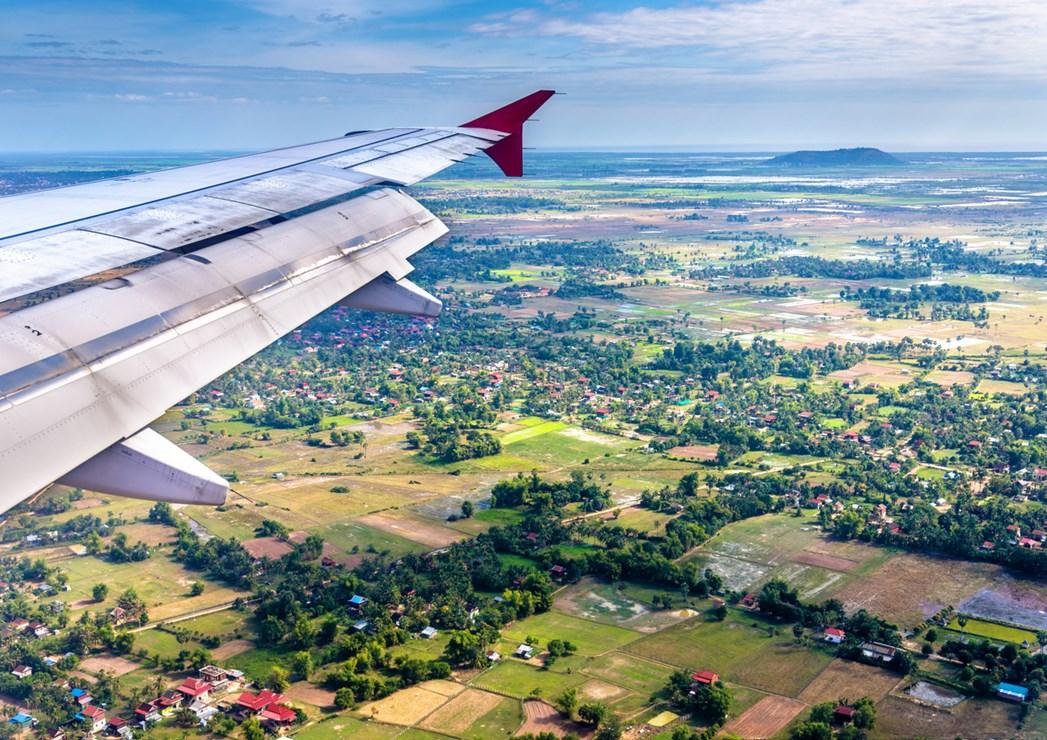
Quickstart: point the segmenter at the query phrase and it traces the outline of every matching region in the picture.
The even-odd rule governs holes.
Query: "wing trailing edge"
[[[523,173],[523,124],[556,93],[551,90],[540,90],[504,106],[462,125],[462,128],[477,128],[494,130],[508,135],[485,150],[487,155],[497,164],[505,175],[511,177],[521,177]]]

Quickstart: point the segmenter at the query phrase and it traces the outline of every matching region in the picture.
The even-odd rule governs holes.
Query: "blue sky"
[[[568,94],[553,100],[529,135],[535,146],[578,148],[679,148],[770,151],[864,145],[896,150],[1047,150],[1047,2],[1016,0],[724,0],[701,2],[522,2],[454,0],[90,0],[0,0],[0,151],[167,149],[255,149],[338,135],[347,130],[394,125],[458,123],[537,88],[552,87]]]

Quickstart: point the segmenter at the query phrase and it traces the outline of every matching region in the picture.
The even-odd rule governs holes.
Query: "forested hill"
[[[897,165],[901,164],[899,159],[879,149],[866,147],[829,150],[804,150],[774,157],[766,163],[770,165],[801,167],[859,166],[872,166]]]

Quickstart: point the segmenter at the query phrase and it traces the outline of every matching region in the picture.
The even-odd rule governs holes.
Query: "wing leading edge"
[[[493,147],[507,141],[522,154],[522,124],[552,93],[545,90],[457,128],[393,129],[184,169],[0,199],[0,301],[145,259],[121,276],[0,317],[0,465],[6,476],[0,491],[1,512],[57,480],[103,492],[187,503],[221,503],[228,484],[146,427],[176,403],[335,303],[373,310],[436,316],[441,303],[405,278],[413,269],[407,258],[448,231],[446,226],[414,200],[391,186],[409,185],[479,151],[487,151],[508,176],[522,175],[517,154]],[[52,207],[50,222],[40,215]]]

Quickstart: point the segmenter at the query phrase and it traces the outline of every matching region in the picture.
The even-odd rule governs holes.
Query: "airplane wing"
[[[340,138],[170,170],[0,198],[0,300],[26,306],[0,317],[0,508],[1,513],[55,481],[100,492],[185,503],[221,504],[229,488],[225,480],[147,427],[168,408],[337,302],[370,310],[436,316],[441,302],[407,280],[410,256],[447,232],[447,226],[401,190],[483,150],[510,176],[522,176],[522,124],[554,93],[541,90],[459,127],[390,129],[350,133]]]

